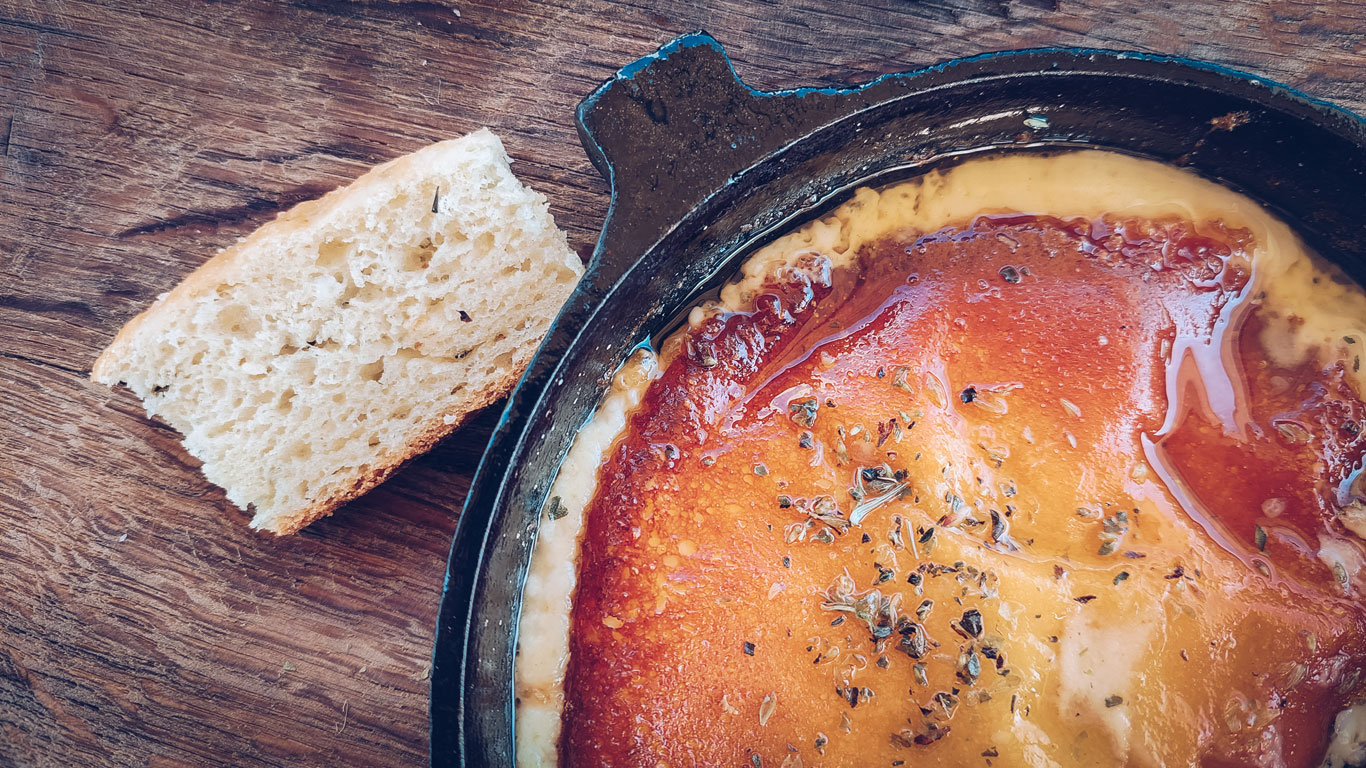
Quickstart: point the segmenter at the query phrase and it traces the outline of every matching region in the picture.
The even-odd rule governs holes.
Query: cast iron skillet
[[[990,54],[887,77],[857,88],[760,93],[740,83],[719,43],[703,32],[682,37],[625,68],[581,103],[576,116],[582,142],[594,165],[611,183],[611,207],[586,275],[555,323],[509,402],[480,465],[455,533],[438,624],[431,681],[431,765],[511,765],[514,715],[513,664],[521,593],[547,490],[570,443],[627,353],[737,266],[747,252],[795,223],[838,203],[856,186],[889,182],[969,154],[1012,147],[1104,147],[1188,167],[1262,200],[1361,282],[1366,276],[1366,121],[1345,111],[1259,78],[1206,64],[1141,54],[1075,49]]]

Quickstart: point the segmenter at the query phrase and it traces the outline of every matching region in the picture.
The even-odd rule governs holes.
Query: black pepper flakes
[[[743,644],[743,650],[746,655],[751,657],[755,655],[755,649],[756,647],[754,643],[746,640]]]
[[[981,613],[976,609],[969,609],[962,614],[961,625],[966,632],[974,638],[981,637],[983,630],[983,621]]]
[[[923,622],[927,619],[934,605],[934,601],[931,599],[925,599],[916,610],[916,616],[918,621]]]
[[[913,743],[919,746],[926,746],[932,744],[948,735],[951,729],[949,726],[942,726],[934,722],[927,722],[925,726],[925,731],[914,736]]]
[[[1009,526],[997,510],[990,510],[991,526],[991,537],[993,541],[999,543],[1008,538]]]
[[[889,438],[895,438],[899,443],[902,430],[896,418],[894,417],[884,422],[878,422],[878,438],[876,443],[877,447],[881,448]]]
[[[921,659],[928,650],[928,638],[923,627],[914,623],[907,623],[905,627],[898,629],[902,636],[897,645],[897,649],[914,659]]]
[[[933,698],[934,703],[940,707],[944,714],[951,716],[955,712],[959,702],[957,696],[959,688],[954,687],[952,693],[941,691],[936,693]]]
[[[813,426],[816,420],[819,406],[817,399],[813,397],[791,402],[788,407],[790,419],[800,426],[809,428]]]
[[[978,656],[975,652],[970,651],[966,654],[958,673],[959,679],[963,682],[970,685],[974,683],[980,675],[981,671],[980,660]]]
[[[960,394],[960,399],[962,403],[967,404],[974,402],[977,398],[977,390],[971,386],[964,389]]]
[[[689,341],[690,355],[694,356],[701,367],[705,369],[711,369],[718,365],[719,361],[715,354],[714,346],[708,342],[702,342],[694,343]]]
[[[846,700],[851,708],[856,708],[860,702],[859,689],[853,686],[845,688],[837,688],[836,690],[839,695]]]
[[[926,547],[926,554],[928,555],[932,550],[934,538],[935,538],[935,528],[931,527],[923,530],[918,538],[918,543],[921,545]]]

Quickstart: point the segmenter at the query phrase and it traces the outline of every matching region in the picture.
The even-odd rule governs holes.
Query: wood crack
[[[19,354],[0,351],[0,358],[4,358],[18,361],[34,365],[53,369],[84,378],[89,372],[61,365],[57,363],[42,360]]]
[[[502,29],[483,26],[477,28],[463,21],[458,12],[458,6],[423,0],[391,0],[387,2],[368,2],[364,0],[295,0],[294,5],[310,10],[344,18],[362,19],[371,16],[407,22],[413,20],[421,21],[427,28],[440,33],[465,33],[477,39],[506,47],[513,44],[513,38]]]
[[[87,303],[79,301],[51,301],[14,295],[0,295],[0,308],[8,309],[39,314],[61,314],[72,315],[87,318],[94,318],[96,314]]]
[[[306,184],[287,191],[276,198],[254,198],[242,204],[217,210],[193,211],[121,230],[113,236],[118,239],[132,238],[185,228],[241,223],[255,217],[259,214],[284,210],[302,202],[320,197],[333,187],[326,185]]]
[[[0,18],[0,27],[7,26],[20,28],[39,33],[48,34],[75,39],[93,41],[98,39],[92,36],[78,33],[68,29],[10,18]]]

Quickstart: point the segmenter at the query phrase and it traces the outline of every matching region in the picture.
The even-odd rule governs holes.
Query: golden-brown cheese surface
[[[566,765],[1007,765],[1319,765],[1336,714],[1361,694],[1366,614],[1350,594],[1362,548],[1337,518],[1361,461],[1363,408],[1340,365],[1270,363],[1260,346],[1261,328],[1273,320],[1251,287],[1250,233],[1177,216],[1075,218],[985,216],[935,233],[903,233],[863,244],[850,264],[835,268],[817,251],[767,274],[749,312],[707,314],[683,333],[600,469],[598,491],[584,511],[559,757]]]

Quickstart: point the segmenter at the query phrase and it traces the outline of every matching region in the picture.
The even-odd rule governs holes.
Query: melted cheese
[[[1323,764],[1323,768],[1350,768],[1366,764],[1366,703],[1353,706],[1339,714],[1335,721],[1334,735]]]
[[[794,267],[814,256],[834,269],[849,268],[856,253],[884,238],[930,232],[967,223],[980,214],[1031,213],[1094,219],[1104,215],[1213,221],[1250,232],[1253,294],[1264,294],[1262,344],[1275,364],[1288,367],[1315,358],[1322,366],[1343,360],[1357,393],[1363,390],[1354,357],[1365,342],[1366,295],[1313,261],[1291,231],[1250,200],[1181,170],[1125,156],[1089,151],[1054,156],[1010,155],[972,161],[882,190],[862,189],[836,211],[771,243],[745,262],[735,280],[722,290],[719,301],[697,308],[689,319],[694,327],[713,315],[749,310],[760,287],[782,267]],[[524,595],[517,662],[517,761],[520,766],[555,765],[578,549],[584,512],[596,492],[597,468],[621,432],[657,370],[649,356],[640,355],[619,374],[601,407],[573,445],[552,489],[566,515],[542,522]],[[1064,616],[1057,642],[1032,641],[1015,650],[1014,662],[1027,678],[1015,685],[1055,686],[1057,717],[1072,715],[1094,723],[1104,735],[1086,744],[1060,744],[1036,723],[1017,714],[1000,737],[1017,743],[1022,764],[1041,767],[1094,761],[1156,766],[1130,719],[1130,710],[1112,702],[1137,699],[1161,671],[1145,668],[1149,652],[1164,642],[1163,622],[1170,609],[1159,594],[1135,591],[1127,608],[1134,621],[1121,627],[1096,622],[1083,612]],[[1070,600],[1051,572],[964,547],[964,556],[993,566],[1021,592],[1032,584],[1042,600]],[[1336,766],[1361,751],[1358,707],[1338,717],[1338,735],[1325,764]],[[1349,585],[1356,585],[1362,561],[1360,548],[1328,539],[1316,543],[1318,558],[1349,571]],[[1004,604],[999,611],[1025,637],[1033,637],[1029,604]],[[1228,373],[1209,360],[1200,363],[1206,384]],[[1162,467],[1139,461],[1130,472],[1136,477],[1162,472]],[[963,466],[972,447],[950,443],[941,446],[946,452],[964,451]],[[1214,411],[1218,392],[1205,392]],[[1109,343],[1098,335],[1098,348]]]
[[[1360,351],[1343,340],[1347,336],[1366,346],[1366,294],[1335,270],[1309,258],[1297,235],[1255,202],[1227,188],[1163,164],[1106,152],[1080,151],[1052,157],[1010,155],[974,160],[881,190],[863,188],[837,210],[771,243],[742,266],[738,278],[723,290],[718,308],[728,311],[743,311],[776,264],[791,263],[804,254],[815,252],[829,258],[834,268],[846,266],[861,247],[904,231],[933,232],[985,213],[1021,212],[1088,218],[1106,215],[1155,219],[1171,215],[1192,221],[1211,220],[1250,231],[1257,245],[1258,289],[1266,292],[1266,303],[1275,308],[1280,322],[1270,324],[1262,341],[1271,357],[1280,365],[1293,365],[1316,353],[1325,362],[1342,359],[1350,363]],[[1366,371],[1353,371],[1358,392]]]
[[[577,546],[583,523],[583,512],[596,489],[597,470],[606,452],[623,429],[628,415],[637,405],[650,380],[658,374],[654,356],[648,349],[637,350],[616,375],[609,390],[590,421],[581,429],[562,464],[540,527],[524,592],[518,633],[516,751],[518,766],[555,766],[555,747],[560,733],[564,677],[567,661],[571,601],[576,579]],[[549,514],[552,507],[557,513],[553,520]]]

